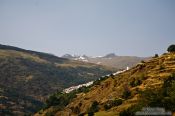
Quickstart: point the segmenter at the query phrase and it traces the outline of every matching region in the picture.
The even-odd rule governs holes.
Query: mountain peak
[[[115,53],[110,53],[106,55],[105,54],[104,58],[109,58],[116,57]]]

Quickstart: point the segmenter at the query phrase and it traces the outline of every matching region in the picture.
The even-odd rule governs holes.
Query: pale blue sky
[[[51,53],[59,56],[66,53],[75,54],[86,54],[92,56],[102,55],[113,52],[119,55],[151,56],[157,53],[164,53],[169,44],[175,43],[175,0],[0,0],[0,43],[19,47],[27,49]]]

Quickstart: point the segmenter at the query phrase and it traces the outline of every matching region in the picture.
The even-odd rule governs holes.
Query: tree
[[[175,52],[175,45],[170,45],[167,50],[169,52]]]
[[[159,57],[158,53],[157,55],[156,53],[154,57],[155,58]]]
[[[95,114],[93,113],[98,112],[99,108],[98,104],[99,105],[100,104],[96,101],[94,101],[91,106],[88,112],[88,116],[92,116],[92,114]]]

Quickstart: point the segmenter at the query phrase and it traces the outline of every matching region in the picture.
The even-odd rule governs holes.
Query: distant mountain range
[[[66,54],[62,56],[62,58],[66,58],[68,59],[80,61],[92,63],[100,65],[102,65],[115,68],[121,69],[125,69],[127,67],[132,67],[136,65],[138,63],[143,60],[147,60],[148,58],[149,57],[144,57],[128,56],[118,56],[113,53],[110,53],[104,56],[91,57],[86,55],[78,56],[80,55],[74,55]]]
[[[20,116],[25,114],[26,115],[32,114],[43,106],[45,100],[49,95],[62,90],[68,87],[88,82],[96,79],[103,75],[108,74],[114,71],[114,69],[86,62],[77,61],[73,61],[68,59],[58,57],[51,54],[33,51],[23,49],[11,46],[0,45],[0,116],[9,115],[18,115]]]

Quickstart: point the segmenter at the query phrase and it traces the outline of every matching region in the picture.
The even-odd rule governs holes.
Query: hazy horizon
[[[0,44],[9,45],[31,50],[49,53],[59,56],[66,54],[72,54],[94,56],[102,56],[111,53],[115,53],[116,55],[133,56],[152,56],[156,53],[160,54],[164,53],[170,44],[175,44],[175,0],[154,0],[150,1],[146,0],[88,0],[85,1],[79,0],[74,1],[70,0],[65,1],[63,0],[15,0],[0,0]]]

